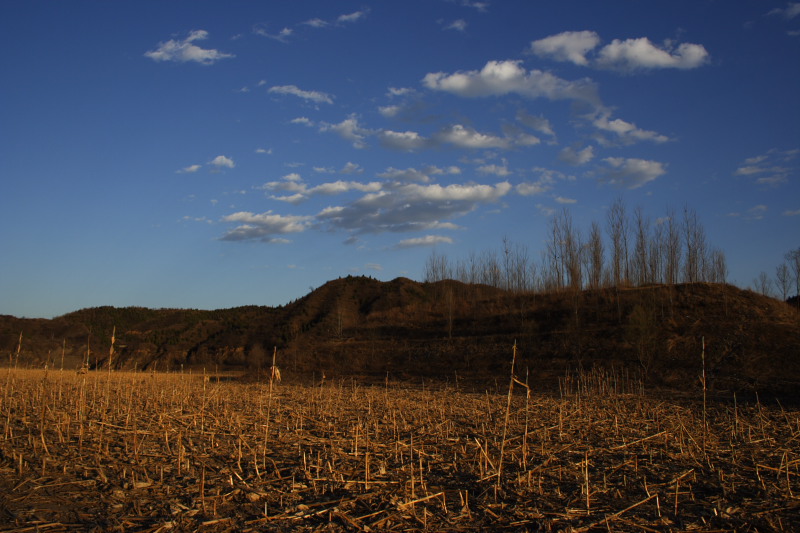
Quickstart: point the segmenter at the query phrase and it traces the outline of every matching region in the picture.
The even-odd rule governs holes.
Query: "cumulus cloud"
[[[551,100],[566,99],[579,100],[597,104],[599,100],[595,84],[590,80],[567,81],[547,72],[536,70],[528,71],[522,67],[520,61],[490,61],[479,71],[475,70],[450,74],[440,72],[427,74],[423,79],[423,84],[429,89],[447,92],[464,97],[483,97],[516,94],[530,98],[546,98]]]
[[[800,3],[795,3],[789,2],[785,8],[776,8],[768,12],[768,15],[776,15],[781,16],[787,20],[792,19],[800,14]]]
[[[692,69],[704,65],[709,59],[709,54],[703,45],[688,43],[682,43],[675,48],[671,47],[663,48],[657,46],[645,37],[640,38],[621,40],[616,39],[601,49],[596,62],[599,67],[615,70],[630,71],[644,69],[672,68],[681,69]]]
[[[402,249],[424,246],[434,246],[438,244],[453,244],[453,239],[447,236],[435,235],[427,235],[423,237],[413,238],[402,240],[395,245],[395,248]]]
[[[362,148],[366,147],[365,138],[373,133],[371,130],[365,128],[360,125],[356,116],[352,115],[338,124],[334,124],[322,123],[319,129],[322,132],[333,132],[352,143],[355,148]]]
[[[467,22],[463,19],[457,19],[442,29],[449,30],[455,30],[460,32],[464,32],[467,26]]]
[[[505,177],[510,175],[511,171],[507,167],[505,160],[502,165],[491,164],[479,166],[477,169],[478,172],[482,174],[489,174],[494,175],[500,177]]]
[[[303,181],[299,174],[294,173],[284,176],[281,180],[264,183],[260,188],[267,191],[276,192],[286,192],[292,194],[268,196],[272,199],[293,204],[298,204],[318,195],[333,195],[342,194],[350,191],[373,192],[380,191],[382,186],[381,182],[374,182],[364,183],[356,181],[348,181],[340,180],[324,183],[314,186],[310,186]]]
[[[302,24],[310,26],[316,28],[321,28],[325,27],[329,25],[329,23],[319,18],[313,18],[303,22]]]
[[[586,66],[589,63],[586,57],[586,53],[593,49],[599,44],[600,40],[598,34],[592,31],[567,31],[554,35],[535,41],[531,42],[531,51],[538,56],[543,57],[549,57],[558,61],[568,61],[578,65]]]
[[[403,232],[437,229],[454,229],[459,227],[447,220],[462,216],[476,209],[481,205],[496,202],[511,190],[511,186],[507,181],[493,185],[475,184],[457,184],[447,185],[392,182],[385,184],[380,191],[366,194],[357,200],[346,205],[327,208],[317,215],[317,219],[330,227],[360,233]]]
[[[617,140],[624,144],[633,144],[640,141],[649,141],[657,143],[662,143],[670,141],[669,137],[657,133],[657,132],[640,129],[635,124],[627,122],[621,119],[610,119],[610,114],[606,112],[602,112],[593,120],[592,124],[599,130],[615,134]]]
[[[546,57],[558,61],[565,61],[581,66],[629,72],[638,70],[672,68],[679,69],[693,69],[701,66],[709,61],[709,53],[702,44],[682,43],[677,45],[671,41],[667,41],[661,46],[655,44],[646,37],[634,38],[622,40],[616,38],[610,43],[597,49],[601,39],[595,31],[567,31],[531,42],[530,51],[540,57]],[[592,57],[588,56],[593,51]]]
[[[294,33],[292,29],[285,27],[277,33],[274,34],[269,32],[264,25],[257,25],[253,28],[253,32],[258,35],[282,42],[287,42],[289,37]]]
[[[604,180],[613,185],[630,189],[636,189],[656,179],[666,173],[663,163],[655,161],[633,158],[609,157],[602,160],[609,166],[600,171]]]
[[[556,196],[554,199],[557,203],[562,204],[573,204],[577,203],[577,200],[560,196]]]
[[[594,148],[591,146],[586,146],[585,148],[578,150],[572,147],[566,147],[562,149],[558,156],[560,160],[568,164],[575,166],[586,164],[594,158]]]
[[[330,104],[334,103],[331,96],[323,92],[302,90],[294,85],[285,85],[283,86],[273,86],[268,91],[269,93],[278,94],[286,94],[296,96],[305,100],[311,101],[315,103],[325,103]]]
[[[510,144],[509,140],[504,138],[478,132],[472,128],[466,127],[460,124],[456,124],[442,130],[436,134],[436,139],[440,142],[463,148],[479,149],[492,148],[500,148],[504,149],[509,148]]]
[[[382,130],[377,134],[382,145],[386,147],[398,150],[411,152],[429,146],[430,140],[413,131],[398,132],[390,130]]]
[[[314,196],[332,196],[356,193],[355,197],[338,205],[331,205],[314,214],[282,215],[268,211],[264,213],[239,212],[223,217],[222,222],[238,224],[223,236],[222,240],[274,242],[285,234],[296,233],[312,229],[323,231],[340,230],[350,234],[350,243],[357,235],[389,232],[400,233],[460,229],[453,220],[484,206],[498,202],[512,190],[511,184],[505,181],[493,184],[466,183],[445,185],[432,182],[435,175],[456,175],[461,171],[456,167],[439,168],[433,165],[419,169],[411,168],[404,169],[390,168],[378,176],[382,181],[367,182],[340,180],[315,184],[306,183],[298,173],[290,173],[278,180],[266,183],[261,187],[271,199],[296,205]]]
[[[205,65],[210,65],[221,59],[231,58],[236,57],[232,54],[224,53],[214,49],[204,49],[193,43],[197,41],[208,39],[208,32],[204,30],[193,30],[184,40],[171,40],[159,43],[158,47],[145,53],[144,56],[159,62],[163,61],[186,62],[196,62]]]
[[[531,115],[521,109],[516,116],[517,121],[530,128],[540,133],[555,137],[555,133],[549,120],[543,117]]]
[[[293,233],[298,233],[307,230],[314,217],[304,216],[297,216],[274,214],[270,211],[260,214],[242,211],[223,217],[223,222],[231,222],[240,224],[227,232],[221,239],[227,241],[241,241],[254,240],[271,243],[280,242],[288,242],[284,239],[276,239],[275,236]]]
[[[181,169],[176,172],[179,173],[193,173],[197,171],[201,168],[202,168],[202,165],[197,164],[193,164],[193,165],[188,166]]]
[[[733,174],[736,176],[744,176],[754,178],[755,184],[770,186],[778,186],[787,183],[796,170],[792,163],[800,154],[800,149],[782,150],[772,149],[764,154],[748,158],[743,161]]]
[[[368,10],[361,10],[349,14],[345,14],[341,15],[337,18],[337,23],[352,23],[362,19],[366,17]]]
[[[213,166],[217,169],[228,168],[234,168],[235,164],[233,160],[223,155],[219,155],[208,163]]]

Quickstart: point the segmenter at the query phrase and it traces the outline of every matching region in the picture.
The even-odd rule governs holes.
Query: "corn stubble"
[[[1,371],[0,418],[0,531],[132,530],[143,531],[535,531],[800,530],[800,411],[762,405],[702,404],[620,389],[613,375],[576,375],[563,380],[559,395],[544,395],[520,386],[516,392],[470,392],[443,385],[414,387],[406,383],[361,384],[347,379],[315,387],[227,382],[208,375],[47,371],[12,369]]]

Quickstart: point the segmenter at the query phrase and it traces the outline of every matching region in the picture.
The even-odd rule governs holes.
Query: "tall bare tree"
[[[602,284],[602,280],[604,263],[604,250],[601,230],[599,224],[594,221],[591,224],[591,228],[587,244],[586,255],[588,263],[587,273],[588,283],[590,288],[595,289],[600,288]]]
[[[651,282],[649,269],[648,252],[650,225],[649,219],[647,219],[641,207],[637,207],[634,213],[634,228],[635,236],[634,251],[631,271],[633,279],[636,285],[642,285]]]
[[[781,300],[786,301],[793,281],[788,264],[784,262],[776,267],[776,285],[781,295]]]
[[[684,206],[683,228],[685,249],[684,276],[684,280],[689,283],[693,282],[704,281],[704,277],[706,265],[706,244],[705,231],[694,209]]]
[[[628,248],[628,234],[629,230],[625,205],[621,197],[612,204],[607,213],[607,231],[610,237],[611,253],[611,267],[612,279],[615,286],[621,286],[629,281]]]
[[[664,282],[670,285],[674,285],[678,282],[682,255],[681,240],[681,235],[676,214],[674,209],[668,209],[667,215],[665,235],[665,248],[664,252],[665,262],[664,268],[665,272],[664,278]]]
[[[771,296],[771,288],[772,282],[769,277],[766,273],[762,271],[754,280],[755,291],[765,296]]]
[[[786,252],[785,258],[794,277],[796,295],[798,299],[797,303],[800,308],[800,246],[797,249]]]

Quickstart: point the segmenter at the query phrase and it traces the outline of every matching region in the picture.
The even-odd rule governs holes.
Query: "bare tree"
[[[665,269],[664,282],[672,286],[678,282],[679,276],[682,253],[681,246],[681,237],[676,215],[674,209],[669,209],[667,214],[664,257],[665,255]]]
[[[761,271],[754,281],[755,291],[765,296],[771,296],[771,288],[772,282],[766,272]]]
[[[726,258],[724,252],[717,248],[711,251],[709,264],[710,265],[708,281],[715,283],[725,284],[727,280],[728,271]]]
[[[611,240],[611,265],[612,279],[615,286],[619,286],[628,282],[629,278],[628,251],[628,224],[625,206],[621,197],[612,204],[607,214],[607,231]]]
[[[785,256],[792,274],[793,272],[796,291],[796,295],[798,298],[798,306],[800,306],[800,246],[797,249],[787,252]]]
[[[693,282],[704,281],[705,268],[706,262],[706,248],[705,231],[699,219],[695,210],[685,205],[683,223],[684,243],[686,249],[684,267],[684,280],[689,283]]]
[[[664,267],[666,256],[665,233],[664,224],[660,221],[656,221],[650,239],[648,250],[648,266],[650,283],[664,283]]]
[[[426,262],[424,277],[425,282],[435,282],[453,278],[453,272],[449,264],[447,256],[438,254],[435,249],[428,258]]]
[[[632,276],[636,285],[642,285],[651,282],[648,261],[649,228],[650,222],[645,216],[641,207],[637,207],[634,213],[634,223],[635,239],[632,272]]]
[[[793,281],[789,267],[785,262],[779,265],[776,269],[776,285],[781,295],[781,300],[786,301]]]
[[[586,256],[588,262],[587,275],[589,287],[593,289],[599,288],[602,283],[604,251],[601,230],[599,224],[593,220],[591,227],[589,238],[587,245]]]

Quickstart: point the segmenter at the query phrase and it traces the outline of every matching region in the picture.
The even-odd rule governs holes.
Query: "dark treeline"
[[[453,279],[468,283],[479,283],[516,292],[547,292],[567,289],[576,290],[616,287],[702,282],[725,283],[728,272],[725,255],[722,250],[709,245],[704,228],[695,210],[685,206],[680,214],[668,209],[665,216],[653,221],[638,207],[631,214],[621,198],[610,207],[602,225],[594,220],[585,232],[575,226],[570,211],[565,208],[550,218],[548,225],[548,240],[538,262],[528,247],[503,238],[502,250],[471,253],[467,258],[454,260],[434,251],[425,264],[424,280],[430,282]]]

